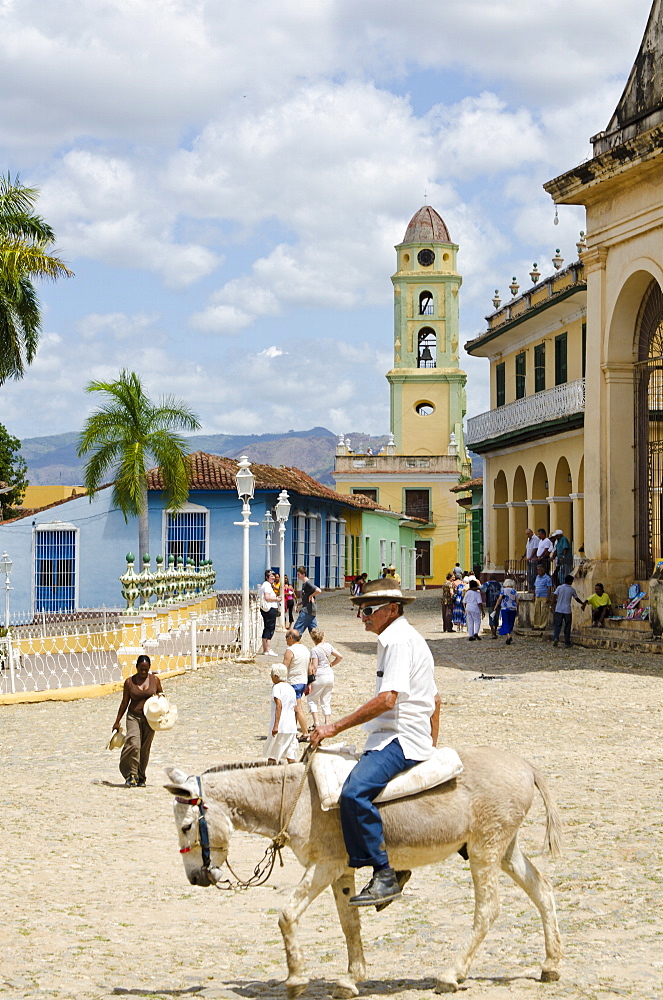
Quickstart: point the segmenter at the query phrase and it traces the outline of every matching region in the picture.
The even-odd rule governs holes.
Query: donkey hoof
[[[437,979],[434,991],[437,994],[458,992],[458,982],[454,979],[448,978],[450,979]]]
[[[352,1000],[359,995],[359,990],[352,980],[343,978],[338,981],[333,989],[332,996],[335,1000]]]
[[[286,987],[288,1000],[296,1000],[307,988],[309,980],[305,978],[293,978],[286,981]]]
[[[544,983],[557,982],[560,978],[560,973],[556,970],[546,970],[542,970],[540,982]]]

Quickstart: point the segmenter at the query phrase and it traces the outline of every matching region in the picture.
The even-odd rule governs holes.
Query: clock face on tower
[[[433,264],[435,260],[435,255],[433,251],[427,248],[420,250],[417,256],[417,259],[420,265],[427,267]]]

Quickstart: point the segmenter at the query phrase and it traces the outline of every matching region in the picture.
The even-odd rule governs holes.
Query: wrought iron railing
[[[466,443],[470,448],[478,444],[527,427],[534,426],[564,417],[585,412],[585,379],[578,379],[549,389],[544,390],[468,419],[466,439]]]

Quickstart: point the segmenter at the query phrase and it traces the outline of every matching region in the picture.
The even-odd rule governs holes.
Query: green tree
[[[41,310],[33,282],[37,279],[56,280],[60,277],[73,275],[60,258],[50,252],[55,239],[54,230],[33,210],[39,194],[38,189],[24,186],[17,175],[14,179],[9,174],[0,176],[0,385],[8,379],[20,379],[35,356],[41,329]]]
[[[0,521],[13,513],[12,508],[20,508],[28,483],[26,476],[27,465],[20,453],[21,442],[9,434],[4,426],[0,423],[0,492]],[[6,487],[12,488],[5,492]]]
[[[130,515],[138,517],[139,534],[138,545],[139,564],[149,551],[147,484],[146,474],[153,465],[159,465],[163,479],[167,510],[176,511],[187,501],[189,474],[185,439],[174,431],[180,429],[194,431],[200,427],[197,417],[182,401],[167,396],[156,407],[147,395],[139,377],[135,372],[122,370],[118,380],[113,382],[91,381],[86,388],[87,393],[99,392],[106,395],[107,401],[87,419],[79,439],[78,452],[79,457],[92,453],[84,468],[84,482],[91,499],[109,474],[114,476],[112,499],[114,507],[121,510],[127,522]]]

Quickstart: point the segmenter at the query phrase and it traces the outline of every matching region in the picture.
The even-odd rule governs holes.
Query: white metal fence
[[[33,692],[116,682],[122,680],[122,662],[136,657],[141,650],[151,657],[153,670],[160,673],[175,669],[195,669],[204,662],[228,661],[238,654],[241,646],[241,594],[234,592],[217,593],[217,608],[198,617],[182,609],[181,617],[164,632],[150,634],[151,624],[148,618],[132,619],[135,638],[127,637],[127,619],[116,609],[93,609],[62,615],[13,616],[9,633],[0,637],[0,694]],[[262,624],[257,596],[250,595],[250,650],[253,655],[259,649]]]

